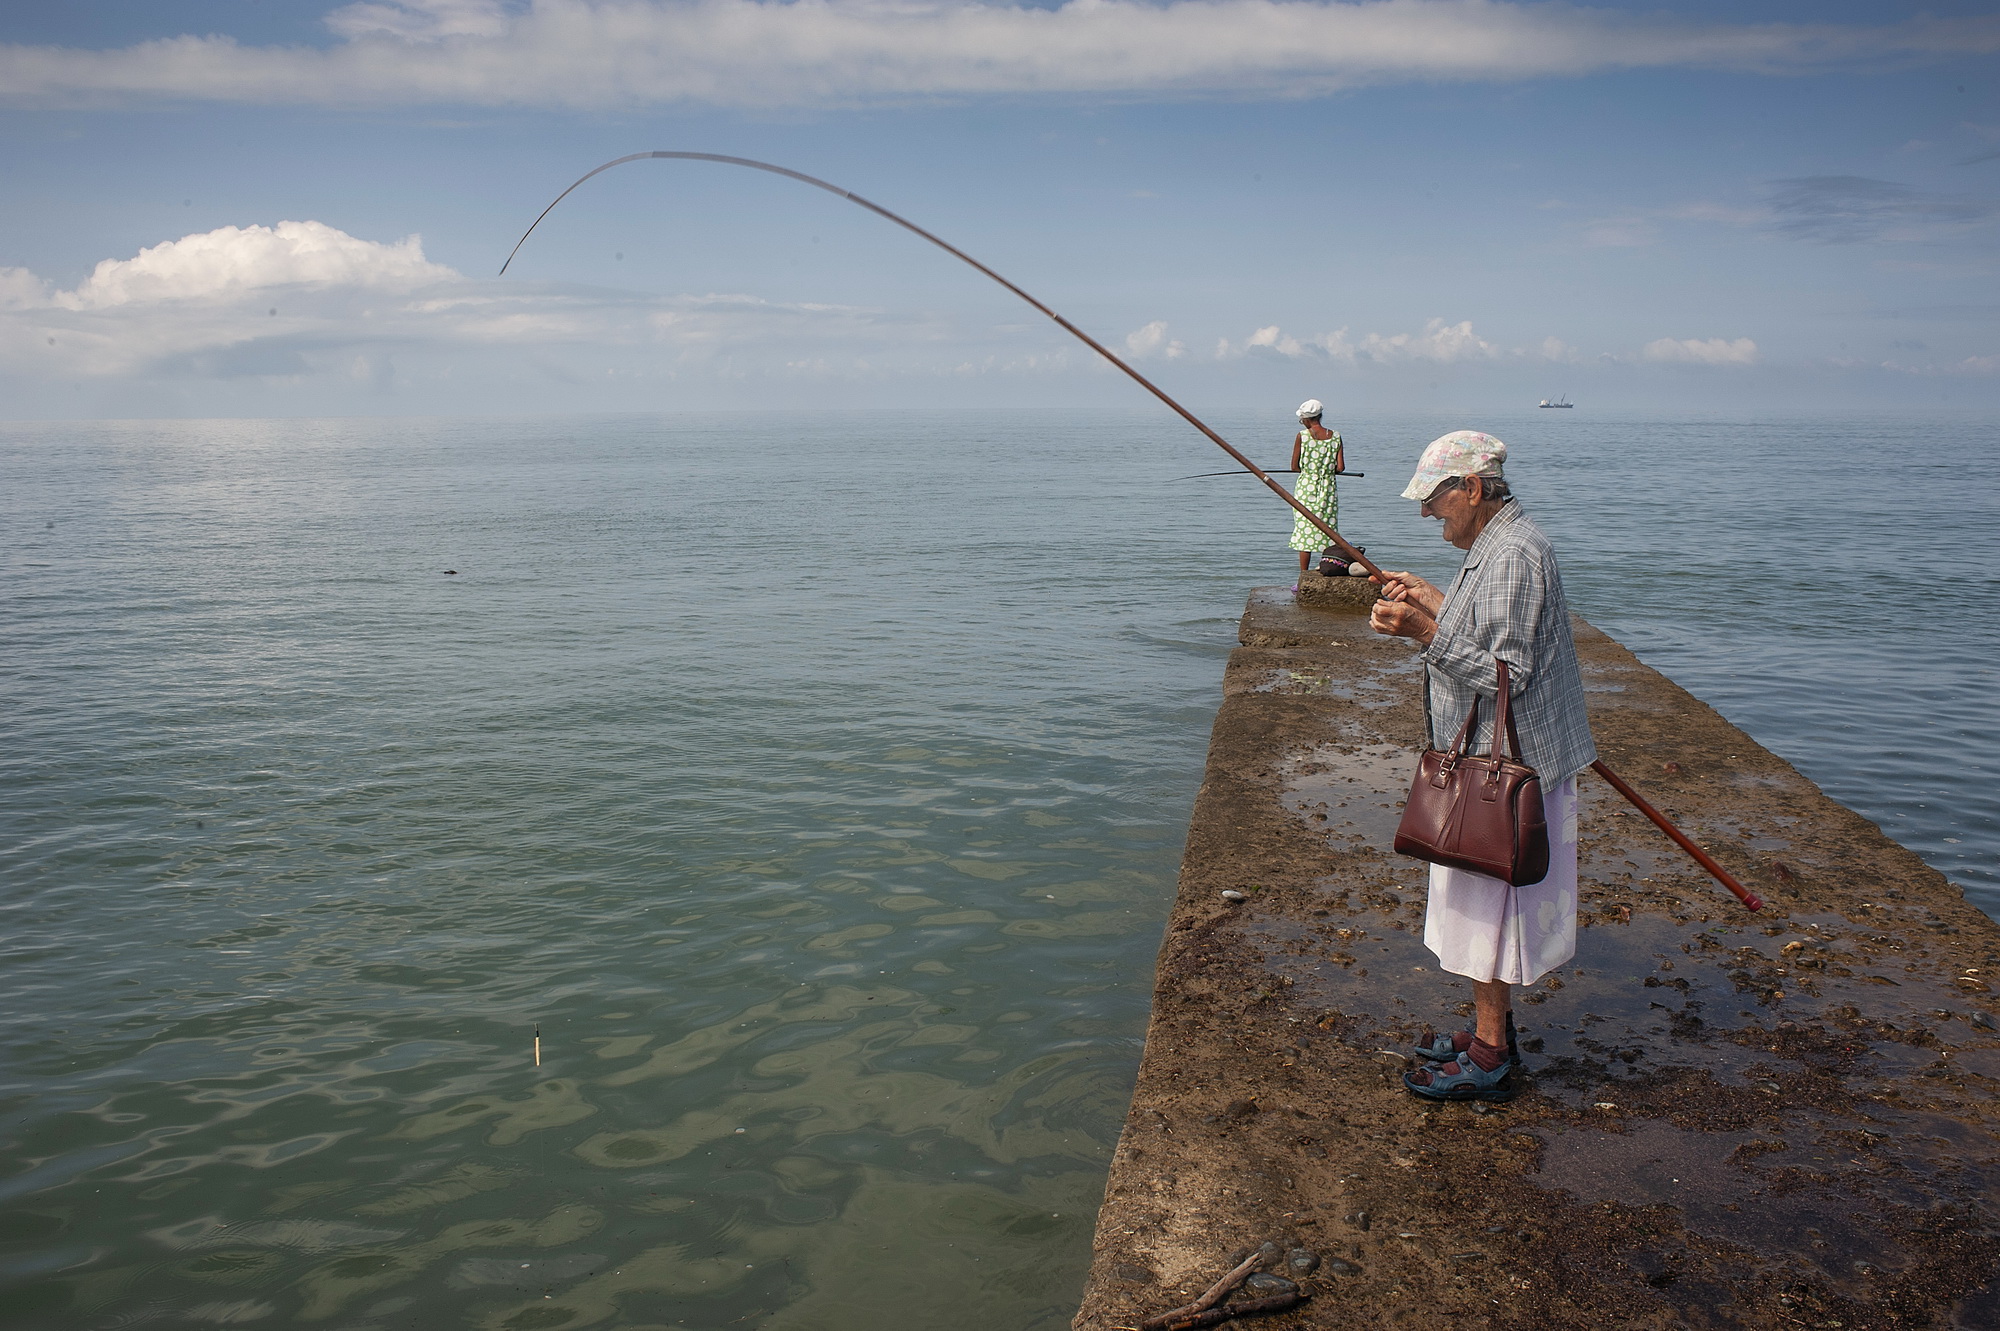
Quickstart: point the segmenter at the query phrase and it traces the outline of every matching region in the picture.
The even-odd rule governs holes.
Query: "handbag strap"
[[[1496,659],[1497,690],[1496,697],[1496,719],[1490,760],[1496,762],[1502,758],[1501,735],[1505,734],[1514,761],[1526,766],[1511,707],[1508,666],[1505,661]],[[1466,716],[1451,746],[1450,753],[1456,756],[1464,753],[1475,725],[1480,696],[1475,692]]]
[[[1497,690],[1495,730],[1492,747],[1492,758],[1501,758],[1501,736],[1504,731],[1514,761],[1526,766],[1511,706],[1508,665],[1505,661],[1496,659]]]
[[[1470,708],[1453,741],[1449,752],[1455,759],[1463,755],[1469,742],[1476,720],[1479,697],[1475,691]]]

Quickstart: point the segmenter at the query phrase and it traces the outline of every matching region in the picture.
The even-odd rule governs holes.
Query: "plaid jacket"
[[[1420,654],[1426,665],[1426,713],[1432,747],[1443,748],[1453,740],[1476,694],[1485,700],[1470,752],[1488,752],[1497,686],[1496,659],[1508,662],[1513,713],[1527,764],[1536,769],[1546,791],[1587,767],[1596,757],[1566,599],[1553,549],[1543,531],[1510,499],[1474,541],[1461,568],[1446,591],[1433,640]]]

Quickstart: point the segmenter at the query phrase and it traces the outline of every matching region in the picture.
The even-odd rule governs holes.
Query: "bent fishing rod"
[[[744,167],[783,176],[836,195],[874,213],[932,243],[998,283],[1090,347],[1202,433],[1322,532],[1349,559],[1376,575],[1382,571],[1328,524],[1251,460],[1127,362],[1019,286],[937,236],[884,207],[829,182],[780,166],[747,158],[695,152],[657,151],[631,154],[603,164],[577,180],[544,209],[513,249],[499,272],[504,275],[513,258],[539,224],[567,195],[596,175],[628,162],[655,158],[713,162]]]
[[[1136,369],[1064,317],[1000,274],[937,236],[884,207],[839,186],[795,170],[754,159],[689,151],[650,151],[626,155],[600,165],[579,178],[552,201],[521,236],[500,269],[501,277],[542,220],[573,191],[599,174],[626,163],[650,159],[701,161],[747,168],[785,177],[841,197],[899,226],[947,252],[1010,291],[1103,357],[1204,435],[1322,533],[1348,560],[1380,579],[1384,571],[1250,459]],[[1592,767],[1753,911],[1763,904],[1599,761]]]
[[[1193,474],[1172,479],[1177,480],[1239,475],[1247,474],[1238,469],[1228,469],[1230,470]],[[1269,475],[1294,474],[1299,473],[1300,468],[1272,468],[1266,470]],[[1357,471],[1339,471],[1331,474],[1336,477],[1365,478],[1365,473]]]

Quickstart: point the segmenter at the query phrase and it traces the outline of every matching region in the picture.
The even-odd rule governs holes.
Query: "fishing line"
[[[749,168],[790,178],[841,197],[892,222],[949,253],[1015,294],[1110,362],[1206,436],[1323,533],[1351,561],[1378,575],[1382,571],[1327,523],[1226,440],[1124,360],[1017,285],[939,237],[878,204],[831,183],[794,170],[753,159],[707,153],[676,151],[656,151],[631,154],[608,162],[583,175],[545,208],[516,244],[499,272],[503,276],[519,250],[547,214],[574,190],[597,175],[626,163],[647,159],[673,159],[711,162]]]
[[[1346,558],[1374,575],[1384,576],[1380,568],[1250,459],[1131,365],[1022,288],[939,237],[882,206],[830,182],[774,164],[736,156],[684,151],[653,151],[630,154],[602,164],[582,176],[553,200],[517,241],[500,270],[502,277],[519,251],[543,219],[574,190],[601,173],[630,162],[651,159],[703,161],[748,168],[785,177],[836,195],[872,212],[935,245],[1007,289],[1102,356],[1203,434],[1333,542]],[[1751,910],[1760,910],[1762,903],[1600,761],[1591,766]]]

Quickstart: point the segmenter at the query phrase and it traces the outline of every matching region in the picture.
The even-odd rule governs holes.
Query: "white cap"
[[[1302,421],[1319,417],[1323,414],[1323,404],[1315,399],[1310,399],[1300,405],[1296,413],[1297,417]]]
[[[1508,450],[1503,442],[1485,433],[1461,429],[1440,437],[1427,446],[1420,458],[1418,468],[1410,483],[1402,493],[1402,497],[1422,502],[1447,479],[1471,476],[1501,477]]]

